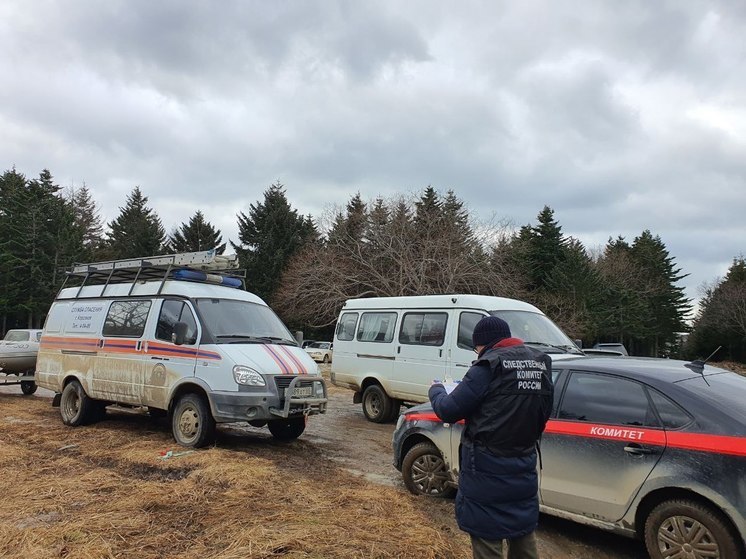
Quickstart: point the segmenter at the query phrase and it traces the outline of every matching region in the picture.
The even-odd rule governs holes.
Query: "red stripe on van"
[[[292,374],[292,372],[284,362],[270,347],[266,345],[261,345],[270,355],[275,362],[280,368],[284,374]]]
[[[294,355],[292,353],[286,346],[282,346],[278,345],[277,348],[278,348],[289,357],[292,362],[298,367],[299,374],[303,375],[308,374],[307,370],[299,359]]]

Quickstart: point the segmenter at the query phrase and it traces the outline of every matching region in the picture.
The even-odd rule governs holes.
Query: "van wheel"
[[[21,381],[20,386],[21,384],[21,390],[24,395],[31,395],[35,393],[37,389],[37,384],[33,381]]]
[[[450,484],[452,478],[440,453],[434,445],[428,442],[422,442],[413,446],[407,453],[402,463],[402,474],[405,485],[410,492],[416,495],[425,495],[444,498],[453,496],[456,492],[455,488]]]
[[[644,534],[646,547],[652,559],[683,556],[690,557],[709,557],[717,559],[727,559],[740,556],[741,551],[730,527],[718,512],[707,506],[691,500],[667,500],[654,508],[645,522]]]
[[[62,393],[60,403],[60,410],[63,423],[70,426],[77,426],[85,424],[92,420],[95,410],[95,401],[87,396],[79,381],[74,380],[65,386]]]
[[[172,431],[175,441],[182,446],[197,448],[203,447],[213,442],[215,434],[215,421],[204,398],[196,394],[187,394],[180,397],[173,410],[172,419]]]
[[[375,423],[384,423],[392,420],[392,410],[394,404],[393,400],[388,396],[380,385],[372,384],[366,388],[363,393],[362,400],[363,413],[368,420]]]
[[[273,420],[268,422],[267,425],[269,430],[275,439],[285,441],[297,439],[304,431],[306,426],[306,417],[300,417],[298,418],[291,418],[280,420]]]

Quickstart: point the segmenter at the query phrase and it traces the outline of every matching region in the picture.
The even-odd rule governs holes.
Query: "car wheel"
[[[669,500],[657,505],[651,512],[645,523],[645,542],[648,552],[652,559],[680,557],[726,559],[740,557],[739,546],[730,526],[720,513],[705,505],[689,500]]]
[[[204,398],[196,394],[187,394],[179,398],[174,408],[172,416],[172,431],[175,441],[182,446],[197,448],[203,447],[209,444],[214,440],[215,432],[215,421]]]
[[[402,463],[402,473],[405,485],[410,492],[417,495],[426,495],[436,497],[453,497],[457,491],[450,483],[452,479],[441,454],[435,446],[428,442],[422,442],[413,446],[407,453]]]
[[[280,420],[274,420],[267,423],[268,429],[275,439],[286,441],[297,439],[304,431],[306,426],[306,417],[300,417],[298,418],[291,418]]]
[[[328,364],[330,360],[329,359],[329,355],[327,354],[326,353],[323,357],[322,361],[324,364]]]
[[[21,390],[24,395],[31,395],[35,393],[37,389],[37,384],[33,381],[21,381],[20,386],[21,384]]]
[[[93,417],[95,405],[95,401],[87,396],[79,381],[73,380],[64,387],[60,401],[60,410],[63,423],[70,426],[78,426],[88,423]]]
[[[363,413],[368,420],[375,423],[384,423],[391,420],[391,416],[393,403],[392,399],[388,396],[380,385],[374,384],[367,387],[363,393],[362,400]]]

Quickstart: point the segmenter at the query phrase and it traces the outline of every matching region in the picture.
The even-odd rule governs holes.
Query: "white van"
[[[494,315],[507,321],[514,336],[551,355],[552,359],[583,355],[582,351],[548,318],[537,307],[521,301],[498,297],[460,294],[444,295],[351,299],[345,302],[338,319],[334,339],[334,357],[330,376],[333,384],[354,390],[354,403],[362,403],[364,415],[371,421],[381,423],[397,418],[402,403],[420,403],[428,400],[428,389],[434,379],[459,381],[475,359],[472,342],[472,333],[475,325],[483,316]]]
[[[297,344],[290,332],[263,300],[244,290],[242,278],[215,270],[237,267],[236,257],[219,256],[209,251],[74,266],[67,277],[78,277],[83,285],[61,289],[46,318],[37,361],[36,384],[57,393],[52,404],[60,406],[63,423],[75,426],[99,420],[108,404],[144,407],[154,416],[170,415],[173,436],[180,445],[203,447],[213,441],[216,423],[247,421],[255,426],[267,426],[274,437],[285,440],[297,438],[305,430],[306,416],[326,412],[327,388],[316,364]]]

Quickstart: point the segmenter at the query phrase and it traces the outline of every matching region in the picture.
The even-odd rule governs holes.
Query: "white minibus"
[[[494,315],[506,320],[510,326],[512,335],[547,353],[554,359],[582,355],[582,351],[541,311],[533,305],[514,299],[490,296],[458,294],[452,295],[413,296],[352,299],[346,301],[339,315],[334,337],[334,358],[331,369],[331,380],[334,385],[354,390],[354,403],[361,403],[365,417],[374,422],[387,422],[397,418],[402,403],[419,403],[427,401],[427,393],[433,379],[460,381],[476,357],[472,344],[472,333],[475,325],[483,316]]]

